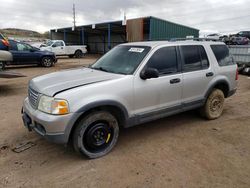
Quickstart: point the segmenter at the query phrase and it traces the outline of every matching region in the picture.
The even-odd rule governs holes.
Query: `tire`
[[[5,68],[5,62],[0,62],[0,71],[4,70]]]
[[[77,50],[74,55],[76,58],[80,58],[83,57],[83,52],[81,50]]]
[[[200,110],[201,116],[205,117],[206,119],[211,120],[219,118],[222,114],[224,106],[224,99],[225,101],[224,93],[219,89],[214,89],[210,94],[207,99],[205,104]]]
[[[85,117],[79,121],[76,128],[73,133],[73,143],[74,149],[78,152],[91,159],[99,158],[105,155],[110,152],[115,145],[118,139],[119,133],[119,127],[117,119],[111,113],[104,111],[97,111],[89,114]]]
[[[44,67],[52,67],[54,64],[54,62],[52,58],[50,57],[43,57],[41,61],[41,65]]]

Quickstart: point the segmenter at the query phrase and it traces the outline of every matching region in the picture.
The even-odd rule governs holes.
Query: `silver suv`
[[[96,158],[105,155],[113,148],[117,141],[120,127],[129,127],[161,118],[181,112],[197,108],[206,119],[215,119],[221,116],[224,104],[224,99],[236,93],[238,79],[237,66],[230,55],[227,46],[220,42],[198,42],[194,41],[172,42],[143,42],[122,44],[113,49],[87,68],[82,68],[49,74],[32,79],[29,84],[28,96],[24,101],[22,113],[24,124],[29,130],[33,130],[47,139],[53,142],[65,144],[71,141],[76,151],[80,152],[90,158]]]

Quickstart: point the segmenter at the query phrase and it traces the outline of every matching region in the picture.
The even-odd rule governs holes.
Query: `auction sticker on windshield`
[[[130,47],[129,52],[133,52],[142,53],[144,50],[144,48],[131,48]]]

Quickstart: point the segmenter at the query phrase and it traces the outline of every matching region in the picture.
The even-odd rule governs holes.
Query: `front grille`
[[[37,109],[38,105],[39,95],[39,93],[34,90],[35,89],[29,88],[28,91],[28,96],[30,104],[34,109]]]

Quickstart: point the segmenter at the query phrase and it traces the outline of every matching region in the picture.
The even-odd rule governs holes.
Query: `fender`
[[[122,112],[125,120],[125,124],[127,124],[129,117],[128,112],[124,105],[116,101],[109,100],[106,100],[102,101],[98,101],[90,103],[86,105],[85,105],[77,111],[75,112],[73,117],[71,118],[70,123],[71,124],[68,124],[65,130],[65,134],[67,142],[69,141],[69,139],[72,129],[79,118],[86,112],[94,108],[100,107],[103,106],[111,106],[119,108]]]
[[[206,93],[204,97],[206,103],[206,100],[209,95],[215,87],[215,86],[219,84],[223,84],[227,85],[228,89],[228,93],[229,91],[229,83],[225,80],[219,80],[215,82],[209,87],[209,88]],[[229,95],[225,96],[225,98],[229,97],[227,96]]]

